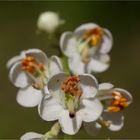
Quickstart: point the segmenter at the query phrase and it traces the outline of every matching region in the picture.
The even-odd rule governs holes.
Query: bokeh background
[[[0,139],[17,139],[23,134],[28,131],[33,131],[37,132],[44,133],[49,129],[52,123],[48,123],[44,121],[39,117],[37,112],[37,108],[24,108],[18,105],[16,101],[16,95],[17,89],[9,82],[8,77],[8,71],[6,68],[6,62],[12,57],[17,54],[22,50],[33,48],[39,48],[43,50],[50,56],[53,54],[58,54],[58,50],[48,45],[48,41],[44,34],[36,34],[37,27],[36,26],[36,22],[39,15],[41,13],[49,10],[58,12],[62,18],[66,20],[66,24],[64,25],[62,30],[74,30],[78,26],[83,23],[91,22],[95,22],[104,27],[108,28],[112,32],[114,39],[114,43],[113,48],[110,54],[112,59],[111,66],[109,70],[97,76],[104,82],[109,82],[113,83],[117,87],[121,87],[126,89],[131,92],[134,98],[134,102],[129,108],[124,111],[125,119],[125,125],[121,131],[117,132],[111,132],[107,130],[103,130],[96,138],[101,138],[105,139],[109,138],[134,139],[140,139],[140,2],[123,2],[119,1],[113,2],[96,2],[98,1],[78,2],[71,1],[67,2],[65,1],[58,2],[52,1],[20,2],[21,1],[13,2],[0,2]],[[79,139],[82,138],[89,139],[87,138],[93,139],[86,134],[84,130],[82,130],[75,136],[69,136],[60,134],[60,138],[75,138]]]

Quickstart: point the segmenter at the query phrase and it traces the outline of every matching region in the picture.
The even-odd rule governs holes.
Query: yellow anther
[[[115,90],[112,94],[113,97],[114,95],[114,98],[111,104],[112,105],[108,107],[108,111],[113,112],[117,112],[121,110],[126,107],[128,107],[128,105],[129,105],[127,100],[120,92],[116,91]]]
[[[82,94],[81,90],[79,89],[78,84],[80,80],[81,79],[77,76],[68,76],[70,77],[66,77],[68,78],[64,80],[66,81],[63,82],[61,89],[65,92],[63,93],[70,94],[73,96],[77,96],[77,92],[80,92],[78,93]]]
[[[43,71],[45,70],[45,68],[44,64],[40,63],[39,66],[40,70]]]
[[[98,28],[94,28],[86,31],[84,35],[84,39],[91,38],[90,42],[91,44],[91,45],[95,46],[96,45],[101,41],[103,33],[103,29],[100,27],[96,27]]]
[[[110,106],[109,108],[108,106],[108,111],[111,112],[118,112],[122,109],[120,107],[114,106]]]
[[[121,102],[120,105],[124,107],[128,107],[128,103],[126,102]]]
[[[34,57],[28,56],[26,58],[22,60],[21,65],[22,63],[22,68],[25,72],[26,71],[30,73],[34,73],[37,67],[39,67],[37,68],[41,71],[44,71],[45,69],[45,68],[44,64],[40,63],[37,62]]]

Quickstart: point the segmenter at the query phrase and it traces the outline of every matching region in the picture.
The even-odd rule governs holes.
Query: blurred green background
[[[6,139],[19,138],[23,134],[28,131],[33,131],[37,132],[44,133],[49,129],[52,123],[48,123],[44,121],[39,117],[37,112],[37,108],[24,108],[20,106],[16,103],[16,95],[17,89],[9,82],[8,77],[8,72],[6,68],[6,62],[12,57],[17,54],[22,50],[32,48],[39,48],[45,51],[49,57],[52,54],[57,54],[59,51],[47,45],[48,43],[45,35],[43,34],[37,35],[36,32],[37,29],[36,24],[37,19],[40,13],[48,10],[55,11],[59,13],[63,19],[66,19],[66,23],[62,30],[73,30],[81,24],[89,22],[95,22],[104,27],[108,28],[112,32],[114,39],[114,43],[113,48],[110,54],[112,59],[111,66],[109,70],[97,76],[104,82],[109,82],[113,83],[117,87],[121,87],[126,89],[131,92],[134,98],[134,102],[129,108],[124,111],[125,119],[125,125],[121,131],[117,132],[111,132],[107,130],[103,130],[96,138],[101,138],[105,139],[110,138],[133,139],[135,138],[140,139],[140,2],[96,2],[98,1],[92,2],[93,1],[85,2],[76,2],[72,1],[66,2],[63,1],[59,2],[44,1],[40,2],[22,2],[0,2],[0,139]],[[87,135],[83,129],[75,136],[65,136],[61,134],[60,138],[66,137],[69,138],[86,138],[92,138]]]

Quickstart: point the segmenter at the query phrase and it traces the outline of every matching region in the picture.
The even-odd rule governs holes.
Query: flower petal
[[[42,95],[41,91],[36,89],[31,86],[28,87],[24,88],[23,88],[18,91],[17,97],[17,101],[21,106],[28,107],[34,107],[38,105],[41,101],[42,97]]]
[[[81,116],[83,121],[86,122],[91,122],[97,120],[100,116],[103,110],[103,107],[99,100],[95,99],[83,99],[80,105],[80,110],[78,111],[78,115],[79,115]]]
[[[25,134],[21,136],[20,140],[43,140],[40,138],[43,138],[43,135],[35,132],[29,132],[25,133]]]
[[[84,122],[84,127],[88,135],[95,137],[97,135],[98,135],[102,127],[99,123],[95,122],[90,122],[88,123]]]
[[[49,66],[48,65],[50,77],[52,77],[54,75],[59,73],[63,71],[63,67],[59,58],[60,57],[54,56],[53,55],[50,59]]]
[[[127,90],[119,88],[114,88],[114,91],[118,91],[119,92],[128,100],[128,104],[131,104],[133,100],[133,97],[132,96]]]
[[[85,65],[81,60],[80,56],[79,55],[75,55],[75,56],[68,59],[68,61],[69,67],[73,74],[81,74],[85,73]]]
[[[107,121],[111,123],[109,127],[108,128],[109,130],[114,131],[119,131],[124,125],[124,115],[123,117],[122,112],[104,112],[101,118],[102,118],[103,121]]]
[[[29,85],[30,83],[31,85],[32,80],[30,79],[29,78],[27,74],[23,71],[22,71],[21,67],[21,63],[19,62],[17,63],[15,63],[10,70],[9,75],[9,77],[11,81],[16,87],[20,87],[23,88]]]
[[[97,91],[98,87],[98,83],[95,77],[89,74],[82,74],[84,75],[79,75],[80,81],[80,85],[82,89],[82,94],[83,92],[82,97],[83,98],[91,98],[92,96],[92,98],[96,96]]]
[[[60,114],[63,110],[63,108],[61,104],[57,98],[50,96],[47,95],[47,96],[43,98],[41,104],[40,104],[38,109],[39,113],[39,114],[43,120],[49,121],[53,121],[58,119],[60,115]]]
[[[55,75],[48,81],[48,90],[51,92],[55,92],[56,90],[60,90],[61,88],[61,86],[64,80],[67,78],[68,74],[64,73],[60,73]]]
[[[72,135],[76,134],[80,128],[82,124],[82,120],[80,116],[76,115],[73,119],[69,117],[69,113],[68,110],[64,110],[61,114],[60,119],[59,117],[59,122],[61,126],[63,132],[67,134]]]
[[[36,58],[39,62],[47,65],[48,59],[46,54],[42,51],[38,49],[31,49],[21,52],[27,56],[31,56]]]
[[[103,100],[107,98],[107,99],[110,98],[112,99],[112,95],[111,94],[113,90],[114,85],[113,85],[110,83],[101,83],[100,85],[99,83],[99,88],[97,96],[99,100]]]
[[[76,48],[77,42],[76,38],[72,32],[65,32],[61,35],[60,42],[60,48],[61,50],[66,56],[71,57],[75,55],[76,53],[77,55],[77,51]]]
[[[111,33],[108,29],[104,29],[103,41],[101,45],[100,52],[100,53],[105,54],[109,52],[111,50],[113,42],[113,38]]]
[[[85,23],[87,24],[83,24],[77,28],[76,29],[75,31],[76,33],[83,30],[83,31],[91,29],[98,27],[98,25],[94,23]]]
[[[99,85],[99,90],[109,90],[113,88],[115,86],[110,83],[102,83],[100,84]]]
[[[12,66],[17,62],[23,59],[23,57],[19,55],[20,56],[16,56],[10,59],[7,63],[7,67],[8,69]]]
[[[95,73],[102,72],[108,69],[109,67],[109,63],[108,62],[110,61],[105,58],[105,59],[102,57],[104,56],[100,56],[100,59],[93,59],[95,58],[91,59],[92,60],[88,63],[87,68],[88,73],[94,72]],[[104,59],[104,60],[108,60],[106,62],[102,61]]]

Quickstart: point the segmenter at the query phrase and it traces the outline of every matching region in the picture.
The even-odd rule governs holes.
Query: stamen
[[[37,71],[38,68],[42,73],[45,69],[45,68],[44,64],[40,63],[37,62],[34,57],[31,57],[29,56],[27,57],[24,59],[23,59],[21,63],[22,63],[22,68],[23,70],[32,74],[36,71]]]
[[[45,70],[45,68],[44,64],[40,63],[39,66],[40,70],[43,71]]]
[[[103,33],[103,29],[100,27],[96,27],[98,28],[95,28],[88,30],[84,33],[84,37],[83,38],[85,39],[90,38],[90,42],[92,46],[95,46],[101,41]]]
[[[69,94],[73,96],[81,95],[82,93],[82,92],[79,88],[78,84],[80,80],[78,76],[69,76],[63,83],[61,88],[64,92],[65,94]]]
[[[47,75],[44,73],[45,69],[45,65],[41,63],[38,62],[34,57],[28,56],[21,61],[22,69],[23,70],[28,74],[28,75],[34,82],[32,86],[37,89],[41,89],[45,83],[45,80],[44,82],[43,77],[44,77]]]
[[[81,53],[81,57],[82,61],[86,64],[90,62],[90,57],[87,55],[89,55],[89,51],[90,51],[88,47],[85,47]]]
[[[112,95],[114,98],[111,104],[111,106],[109,106],[107,110],[110,112],[118,112],[123,109],[127,107],[128,107],[128,102],[126,98],[119,92],[118,91],[114,91],[112,94]]]

